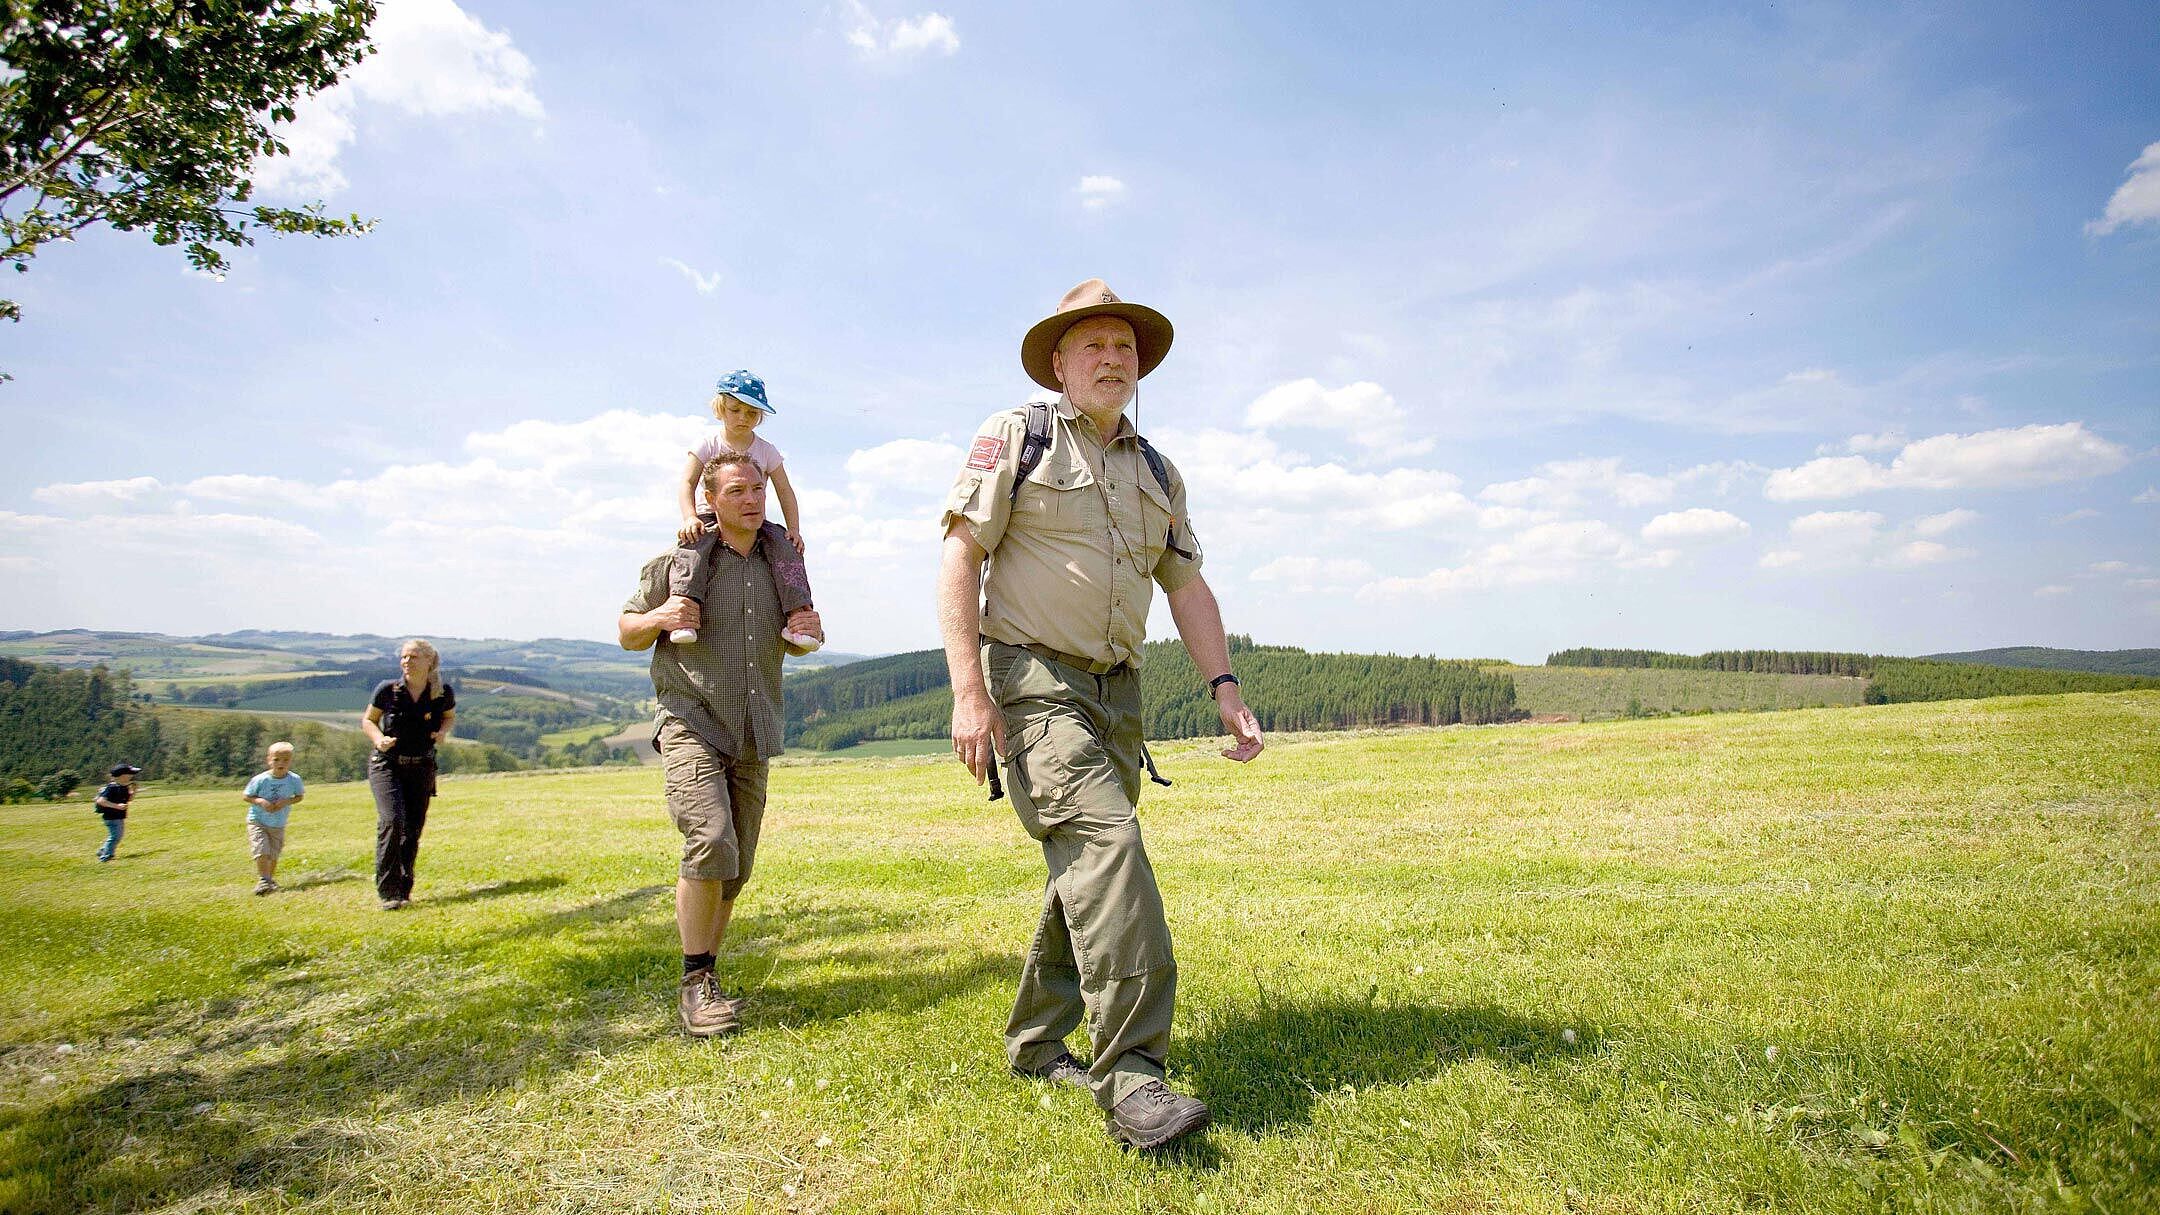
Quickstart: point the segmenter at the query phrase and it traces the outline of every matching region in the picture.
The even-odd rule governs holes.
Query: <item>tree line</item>
[[[2106,692],[2160,687],[2160,678],[2054,669],[2025,668],[1839,652],[1755,650],[1711,652],[1696,656],[1645,650],[1580,647],[1549,654],[1546,666],[1650,668],[1857,676],[1869,679],[1862,700],[1871,704],[2082,692]]]
[[[1490,723],[1516,716],[1512,677],[1487,672],[1477,663],[1389,655],[1314,654],[1292,647],[1257,647],[1248,636],[1232,635],[1229,644],[1247,703],[1265,731],[1337,729],[1368,725]],[[863,663],[862,678],[849,678],[850,666],[791,680],[784,686],[788,743],[818,749],[836,749],[869,740],[943,738],[950,728],[951,695],[942,651],[931,649]],[[1222,731],[1212,696],[1179,641],[1158,641],[1145,646],[1141,674],[1146,736],[1158,739],[1214,736]]]
[[[1863,699],[1870,703],[1898,703],[2020,695],[2042,695],[2081,692],[2111,692],[2160,687],[2160,678],[2047,669],[2015,668],[1920,659],[1885,658],[1878,661]]]
[[[1579,647],[1549,653],[1544,665],[1551,667],[1598,667],[1644,669],[1674,669],[1786,674],[1807,674],[1863,677],[1870,674],[1880,657],[1856,653],[1819,651],[1745,650],[1714,651],[1694,656],[1647,650],[1595,647]]]

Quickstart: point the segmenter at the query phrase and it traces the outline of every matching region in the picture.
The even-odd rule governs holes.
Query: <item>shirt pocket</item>
[[[1069,535],[1102,531],[1099,494],[1092,475],[1085,466],[1076,466],[1046,459],[1021,485],[1013,510],[1014,520],[1026,520],[1028,525],[1044,532]]]

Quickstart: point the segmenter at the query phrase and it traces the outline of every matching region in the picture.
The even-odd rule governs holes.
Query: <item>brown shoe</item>
[[[708,968],[684,976],[679,987],[679,1012],[685,1032],[695,1037],[709,1037],[731,1032],[739,1026],[738,1011],[741,1002],[730,1000],[721,993],[714,971]]]
[[[1108,1131],[1111,1138],[1121,1145],[1148,1151],[1157,1150],[1186,1135],[1206,1127],[1210,1121],[1210,1113],[1206,1105],[1198,1099],[1175,1093],[1159,1080],[1150,1080],[1134,1090],[1107,1112]]]

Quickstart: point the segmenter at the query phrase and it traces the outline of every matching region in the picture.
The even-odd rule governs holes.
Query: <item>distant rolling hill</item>
[[[2160,677],[2160,649],[2129,649],[2109,651],[2093,651],[2038,647],[2004,647],[1975,651],[1927,655],[1930,659],[2000,667],[2060,670]]]

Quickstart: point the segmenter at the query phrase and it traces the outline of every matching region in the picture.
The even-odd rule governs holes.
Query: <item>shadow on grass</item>
[[[361,879],[361,875],[348,867],[307,873],[296,880],[279,884],[282,893],[292,893]]]
[[[49,1102],[10,1101],[0,1112],[0,1209],[29,1212],[236,1204],[252,1194],[272,1204],[307,1203],[334,1193],[364,1204],[372,1186],[399,1183],[401,1143],[383,1129],[418,1111],[537,1083],[594,1059],[673,1038],[676,944],[671,926],[658,923],[669,887],[652,885],[420,948],[312,955],[281,949],[236,968],[233,994],[221,998],[152,1000],[81,1027],[82,1063],[102,1076]],[[786,909],[740,922],[747,953],[734,960],[756,985],[745,1033],[800,1027],[866,1012],[915,1013],[1017,972],[1017,958],[901,943],[915,933],[935,934],[935,917],[894,914],[877,908],[825,905]],[[544,877],[523,888],[550,889],[562,880]]]
[[[1266,1003],[1255,1009],[1219,1011],[1197,1037],[1182,1042],[1180,1070],[1213,1111],[1216,1124],[1239,1132],[1260,1133],[1310,1124],[1314,1104],[1323,1096],[1344,1089],[1409,1083],[1475,1057],[1508,1065],[1524,1065],[1593,1048],[1591,1041],[1564,1042],[1561,1026],[1528,1020],[1491,1007],[1446,1007],[1328,998]]]
[[[550,874],[488,883],[468,888],[455,894],[427,898],[416,902],[414,906],[424,908],[443,908],[493,898],[540,892],[558,888],[567,884],[567,878]]]

